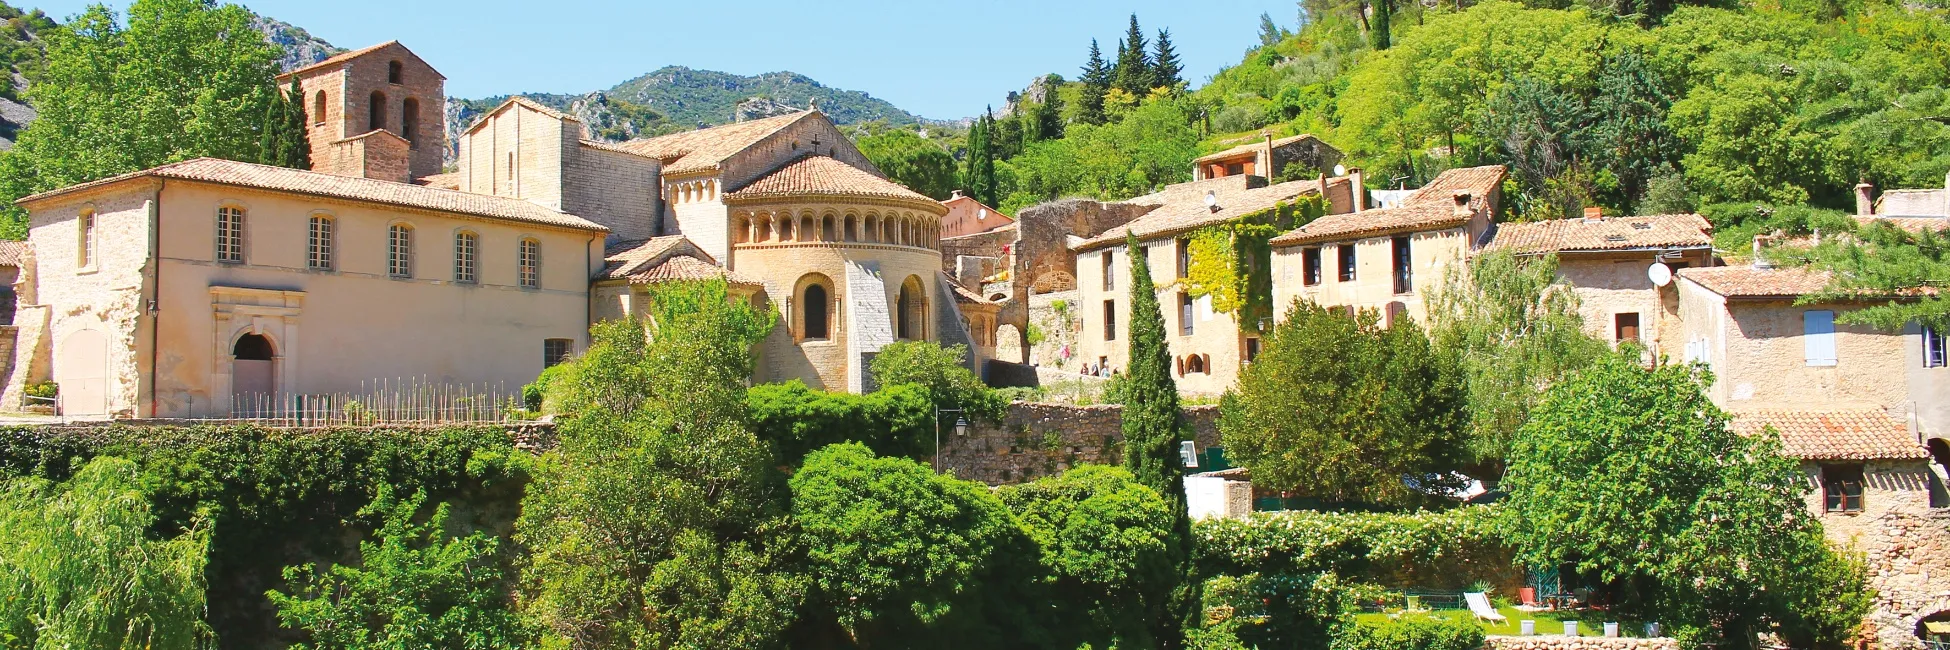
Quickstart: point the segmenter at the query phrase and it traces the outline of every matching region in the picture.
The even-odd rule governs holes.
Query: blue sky
[[[605,88],[668,64],[747,74],[789,69],[834,87],[865,91],[927,118],[950,119],[974,115],[1039,74],[1055,72],[1074,78],[1094,36],[1111,57],[1133,11],[1150,37],[1160,28],[1169,28],[1194,86],[1239,57],[1256,39],[1262,11],[1290,29],[1298,12],[1294,0],[1013,0],[953,3],[911,3],[858,0],[755,0],[680,3],[589,0],[437,2],[422,0],[257,0],[246,4],[257,12],[300,26],[337,46],[353,48],[397,38],[444,72],[449,95],[467,98],[518,92],[584,92]],[[36,6],[61,20],[80,11],[87,1],[15,2],[16,6]],[[130,0],[112,0],[111,7],[126,7]]]

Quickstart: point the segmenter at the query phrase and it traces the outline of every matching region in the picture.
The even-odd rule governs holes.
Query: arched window
[[[927,337],[925,324],[927,312],[926,291],[917,276],[910,276],[902,285],[897,298],[896,337],[903,340],[922,340]]]
[[[220,263],[241,264],[244,260],[244,211],[240,208],[232,206],[218,207],[216,226],[216,261]]]
[[[417,148],[419,141],[419,104],[415,98],[408,98],[403,101],[401,116],[401,136],[408,141],[410,147]]]
[[[858,228],[859,223],[858,218],[854,215],[850,214],[845,216],[843,224],[843,231],[842,240],[848,242],[854,242],[859,241]]]
[[[246,334],[238,338],[233,347],[233,357],[238,360],[261,361],[271,361],[274,357],[274,352],[269,340],[264,336],[257,334]]]
[[[478,282],[478,253],[479,243],[477,234],[469,231],[460,231],[455,234],[454,245],[454,283],[471,284]]]
[[[801,298],[802,328],[802,339],[808,340],[829,338],[830,334],[829,314],[831,305],[827,289],[820,283],[806,285]]]
[[[369,98],[369,118],[368,131],[386,128],[387,99],[383,92],[374,91]]]
[[[96,240],[97,218],[96,213],[92,209],[81,212],[77,220],[77,243],[76,268],[84,269],[92,265],[96,258]]]
[[[388,68],[388,79],[389,83],[396,84],[402,83],[402,66],[401,62],[397,60],[389,61]]]
[[[1191,355],[1188,359],[1185,365],[1185,374],[1201,374],[1206,372],[1203,355]]]
[[[820,239],[823,241],[832,242],[839,241],[835,228],[835,218],[831,215],[826,215],[821,220],[821,230]]]
[[[323,89],[315,93],[312,114],[312,121],[315,125],[322,126],[326,123],[327,103],[327,94]]]
[[[332,270],[334,262],[335,222],[330,216],[315,215],[309,218],[307,250],[307,267],[312,270]]]
[[[519,243],[518,260],[519,278],[521,287],[530,289],[539,288],[539,271],[541,244],[538,240],[531,238],[523,238]]]
[[[412,240],[413,228],[405,224],[392,224],[388,230],[388,276],[399,278],[412,278]]]
[[[778,230],[778,237],[779,241],[792,241],[794,236],[795,231],[793,219],[790,215],[787,215],[779,221]]]

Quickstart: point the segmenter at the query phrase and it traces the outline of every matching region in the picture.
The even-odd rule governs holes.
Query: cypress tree
[[[1159,32],[1156,42],[1153,59],[1154,87],[1174,88],[1182,82],[1182,64],[1170,40],[1169,29],[1164,29]]]
[[[1131,268],[1131,305],[1128,336],[1128,366],[1122,379],[1124,463],[1139,482],[1157,491],[1166,501],[1174,512],[1172,558],[1180,568],[1181,580],[1169,602],[1160,604],[1154,634],[1159,647],[1178,648],[1185,625],[1196,625],[1199,602],[1197,581],[1191,578],[1190,550],[1192,542],[1183,484],[1183,464],[1178,454],[1183,436],[1180,421],[1179,395],[1170,374],[1171,364],[1164,322],[1145,252],[1134,236],[1127,234],[1127,247]]]
[[[1369,33],[1371,46],[1374,50],[1387,50],[1391,45],[1390,28],[1392,9],[1391,0],[1373,0],[1374,14]]]
[[[1138,98],[1145,97],[1149,92],[1154,75],[1144,35],[1135,14],[1131,14],[1127,35],[1120,45],[1119,56],[1116,64],[1114,85]]]
[[[1100,48],[1096,39],[1092,39],[1090,49],[1089,60],[1082,69],[1081,81],[1083,86],[1079,116],[1082,122],[1095,125],[1105,122],[1103,106],[1105,92],[1109,89],[1111,80],[1111,71],[1101,54]]]
[[[286,116],[284,127],[283,149],[281,153],[282,165],[296,169],[310,169],[307,116],[304,107],[304,94],[298,81],[294,76],[285,96]]]
[[[309,156],[307,139],[306,118],[303,108],[303,94],[295,78],[288,92],[280,93],[274,84],[265,88],[262,102],[265,108],[265,114],[260,128],[258,150],[254,163],[302,169],[309,169]]]
[[[977,118],[970,131],[968,148],[966,177],[970,196],[992,206],[998,202],[994,163],[995,151],[993,140],[996,126],[991,107],[982,116]]]

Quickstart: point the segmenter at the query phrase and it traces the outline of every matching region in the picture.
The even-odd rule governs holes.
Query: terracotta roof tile
[[[516,95],[510,97],[500,104],[477,117],[467,128],[462,131],[463,135],[474,132],[486,124],[494,116],[512,106],[520,106],[528,108],[549,117],[580,124],[580,120],[571,115],[566,114],[523,96]]]
[[[416,184],[432,188],[458,191],[464,175],[459,172],[448,172],[446,173],[434,174],[421,177],[415,180]]]
[[[605,247],[605,267],[595,275],[597,279],[622,279],[647,270],[680,248],[687,252],[704,253],[685,237],[680,235],[673,235],[637,240],[624,240],[607,243]]]
[[[674,174],[713,169],[731,156],[755,144],[766,137],[800,120],[815,115],[817,111],[803,111],[796,113],[625,142],[617,145],[623,150],[663,160],[666,164],[665,174]]]
[[[1879,409],[1864,408],[1816,411],[1780,410],[1758,410],[1733,414],[1732,428],[1743,435],[1757,435],[1770,425],[1780,434],[1786,456],[1809,460],[1857,460],[1924,459],[1929,457],[1927,451],[1908,430],[1904,422]]]
[[[1159,207],[1125,224],[1073,245],[1071,249],[1079,251],[1119,244],[1125,241],[1128,233],[1143,241],[1176,235],[1264,210],[1303,195],[1321,193],[1322,183],[1317,180],[1303,180],[1253,188],[1249,175],[1232,176],[1171,185],[1158,192],[1121,201],[1128,204],[1151,204]],[[1217,196],[1216,211],[1207,207],[1203,200],[1208,191]],[[1328,187],[1349,182],[1345,177],[1327,179]]]
[[[347,51],[327,58],[318,62],[285,72],[275,78],[281,81],[290,77],[317,69],[342,63],[390,46],[398,45],[418,59],[418,54],[412,53],[410,49],[406,48],[397,39],[358,49]],[[440,77],[445,80],[444,75]],[[439,74],[436,70],[435,74]]]
[[[453,213],[482,218],[592,231],[608,231],[606,227],[573,215],[554,210],[520,199],[439,189],[411,184],[329,174],[211,158],[198,158],[24,197],[16,203],[23,205],[84,190],[134,179],[149,177],[204,182]]]
[[[686,254],[673,256],[650,268],[628,276],[631,283],[636,284],[683,281],[699,281],[715,279],[723,279],[732,285],[751,286],[762,286],[761,282],[690,255]]]
[[[947,283],[955,294],[956,299],[958,303],[964,303],[980,305],[995,305],[996,303],[985,298],[979,294],[967,288],[952,278],[947,278]]]
[[[1691,248],[1710,247],[1712,243],[1710,222],[1697,214],[1615,217],[1592,221],[1577,218],[1525,223],[1498,223],[1485,250],[1505,250],[1520,254],[1660,248]]]
[[[1874,215],[1858,215],[1854,217],[1860,225],[1866,226],[1879,222],[1885,222],[1911,233],[1919,233],[1925,230],[1931,230],[1940,231],[1946,228],[1950,228],[1950,223],[1944,219],[1935,217],[1905,217],[1901,216],[1889,217]]]
[[[1198,157],[1194,162],[1199,163],[1236,156],[1243,154],[1256,152],[1266,147],[1265,139],[1261,138],[1254,141]],[[1308,139],[1318,139],[1310,133],[1282,138],[1275,139],[1272,145],[1276,148]]]
[[[30,246],[28,242],[22,241],[6,240],[8,241],[0,241],[0,267],[19,267],[29,251]]]
[[[1457,192],[1468,192],[1472,211],[1489,209],[1488,195],[1501,183],[1506,171],[1502,165],[1447,170],[1410,196],[1397,207],[1325,216],[1306,225],[1272,239],[1270,243],[1276,247],[1371,236],[1397,232],[1415,232],[1458,227],[1468,222],[1469,215],[1456,213],[1454,200]]]
[[[833,196],[878,198],[917,203],[933,208],[940,214],[948,209],[940,203],[885,178],[824,155],[805,155],[723,195],[726,201],[754,200],[806,196]]]
[[[1728,297],[1792,297],[1821,291],[1828,286],[1832,276],[1828,272],[1814,270],[1803,267],[1761,268],[1750,265],[1679,269],[1679,277],[1692,281],[1713,292]]]

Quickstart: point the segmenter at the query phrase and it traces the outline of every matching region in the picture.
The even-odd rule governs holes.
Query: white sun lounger
[[[1489,601],[1486,593],[1480,592],[1465,593],[1465,599],[1472,613],[1477,619],[1500,623],[1508,620],[1504,616],[1497,612],[1495,608]]]

